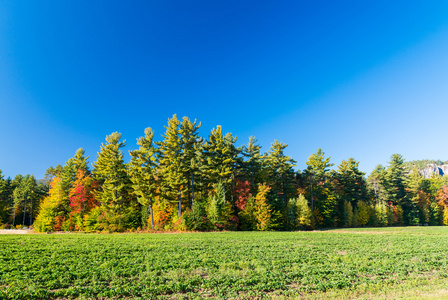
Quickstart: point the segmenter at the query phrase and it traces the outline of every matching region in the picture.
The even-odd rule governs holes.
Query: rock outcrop
[[[427,164],[425,168],[419,172],[426,178],[429,178],[435,173],[441,176],[448,175],[448,165],[444,164],[446,165]]]

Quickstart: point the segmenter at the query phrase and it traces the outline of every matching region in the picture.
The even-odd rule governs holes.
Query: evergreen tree
[[[334,165],[330,161],[330,157],[325,158],[325,153],[319,148],[316,153],[310,155],[306,163],[307,167],[305,171],[305,176],[308,180],[309,185],[307,187],[311,201],[311,206],[313,213],[316,218],[316,223],[321,226],[329,227],[333,227],[336,218],[337,206],[336,196],[333,193],[329,178],[329,168]],[[313,210],[317,209],[317,211]]]
[[[179,132],[181,140],[182,155],[181,162],[184,164],[182,168],[185,172],[183,176],[188,179],[187,190],[190,208],[194,205],[195,195],[195,178],[199,176],[199,169],[200,163],[198,153],[198,151],[200,140],[198,136],[198,131],[201,126],[201,123],[197,124],[197,121],[191,122],[188,117],[184,117],[180,124],[180,128]]]
[[[350,227],[354,226],[353,221],[354,216],[353,207],[350,201],[345,201],[344,204],[343,214],[342,217],[342,223],[343,227]]]
[[[130,151],[131,159],[128,170],[130,179],[132,182],[133,192],[137,197],[138,202],[145,207],[149,207],[151,224],[151,229],[154,229],[154,225],[153,206],[154,200],[157,195],[157,177],[156,173],[157,171],[156,150],[153,145],[154,131],[150,128],[145,128],[145,136],[137,139],[137,143],[140,147],[138,150]],[[147,218],[146,217],[143,224],[147,224]]]
[[[365,173],[361,172],[358,168],[359,162],[350,157],[347,161],[344,160],[339,164],[334,176],[335,189],[342,202],[349,201],[352,205],[356,205],[357,201],[362,200],[366,201],[368,197],[367,193],[366,182],[364,178]]]
[[[256,230],[257,228],[256,226],[257,222],[256,217],[257,207],[255,201],[255,197],[251,195],[246,199],[244,207],[238,212],[239,226],[239,230],[248,231]]]
[[[12,223],[12,226],[15,226],[17,224],[16,220],[20,212],[21,200],[14,196],[14,192],[16,189],[20,184],[23,178],[22,174],[17,174],[11,182],[11,197],[12,203],[11,208],[10,219]]]
[[[245,174],[245,178],[249,180],[252,194],[256,192],[256,187],[262,181],[261,176],[262,178],[263,157],[261,153],[261,146],[257,144],[257,140],[254,136],[249,137],[249,141],[248,145],[244,147],[242,153],[245,159],[243,166],[244,169],[243,172]]]
[[[2,224],[7,221],[9,203],[8,186],[7,181],[5,180],[1,170],[0,171],[0,224]]]
[[[349,202],[351,207],[355,206],[359,200],[367,201],[368,197],[366,182],[364,178],[365,173],[361,172],[358,168],[359,162],[350,157],[347,161],[343,160],[338,166],[338,169],[333,174],[333,182],[336,193],[338,197],[341,223],[344,227],[350,227],[351,220],[352,216],[348,217],[345,215],[347,212],[347,208],[345,202]]]
[[[215,229],[224,229],[230,220],[231,216],[231,204],[225,201],[224,187],[222,183],[219,182],[213,186],[214,190],[210,194],[207,201],[206,214],[207,212],[207,218],[215,227]]]
[[[57,176],[60,177],[61,177],[63,169],[62,165],[57,165],[56,167],[50,166],[46,171],[45,176],[45,180],[49,182],[51,182],[53,178]]]
[[[88,155],[87,157],[83,156],[85,155],[85,151],[81,148],[79,148],[76,152],[74,158],[72,158],[73,164],[74,169],[77,174],[78,170],[82,170],[84,174],[89,174],[90,172],[88,165]]]
[[[383,201],[388,201],[386,190],[385,182],[386,170],[382,165],[377,165],[373,171],[372,171],[367,180],[368,188],[373,196],[374,201],[377,203]]]
[[[405,168],[404,164],[405,160],[400,154],[393,154],[391,157],[388,168],[386,170],[384,181],[387,200],[391,202],[392,204],[401,206],[403,210],[403,216],[405,224],[413,224],[415,219],[418,218],[418,209],[412,202],[409,198],[406,192],[406,183]]]
[[[222,127],[217,125],[217,128],[212,130],[208,140],[207,141],[204,146],[206,165],[205,170],[208,183],[209,186],[217,183],[221,183],[224,189],[224,200],[226,203],[226,186],[231,183],[234,175],[238,152],[235,146],[236,138],[229,133],[224,136],[222,132]]]
[[[287,208],[288,220],[287,229],[292,230],[312,228],[312,213],[307,201],[303,194],[299,194],[298,198],[290,198],[288,201]]]
[[[269,185],[273,190],[276,196],[282,197],[285,205],[288,198],[294,196],[296,190],[293,184],[294,178],[294,172],[293,167],[296,166],[296,161],[290,157],[284,154],[284,149],[289,145],[280,143],[276,140],[271,145],[270,150],[266,153],[266,157],[265,157],[267,181]]]
[[[406,179],[406,187],[408,191],[409,192],[413,194],[418,193],[416,192],[421,189],[425,186],[425,182],[423,175],[417,170],[419,169],[413,168],[409,173]]]
[[[160,166],[158,176],[161,182],[160,189],[161,195],[171,202],[175,202],[177,197],[178,208],[177,206],[178,217],[180,217],[182,213],[182,187],[186,187],[188,183],[188,179],[184,176],[187,171],[187,164],[183,161],[182,148],[182,143],[179,131],[179,121],[176,114],[170,119],[168,121],[168,126],[165,126],[166,130],[165,134],[163,136],[163,141],[156,143],[158,146],[158,160]]]
[[[111,215],[109,217],[110,221],[114,223],[118,221],[115,225],[114,229],[119,230],[123,230],[123,214],[126,208],[130,206],[129,191],[130,183],[125,165],[123,159],[123,153],[121,148],[125,146],[125,141],[121,141],[121,133],[115,132],[106,137],[106,144],[102,143],[101,150],[97,156],[97,161],[93,163],[94,168],[93,171],[94,178],[100,185],[100,187],[96,194],[97,200],[101,203],[102,207],[108,211]]]
[[[14,190],[13,195],[13,199],[14,203],[13,205],[14,223],[22,223],[22,225],[31,225],[33,222],[33,210],[35,211],[39,200],[39,196],[38,186],[34,176],[28,174],[24,176],[16,176],[17,184]],[[20,217],[22,219],[16,221],[16,217]]]

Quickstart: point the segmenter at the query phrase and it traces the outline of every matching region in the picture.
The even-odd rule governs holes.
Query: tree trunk
[[[191,178],[192,194],[192,208],[194,205],[195,198],[194,189],[194,181],[193,172],[191,172]]]
[[[15,221],[16,213],[16,209],[13,204],[13,228],[15,225]]]
[[[154,224],[153,213],[152,202],[149,207],[150,209],[150,213],[151,225],[151,229],[154,230]]]
[[[254,189],[254,172],[252,172],[251,184],[251,188],[252,192],[256,191]]]
[[[31,205],[30,211],[31,209],[30,214],[30,221],[29,226],[33,225],[32,224],[33,210],[32,212],[33,205],[32,204],[33,204],[31,200]]]
[[[311,203],[312,213],[314,213],[314,209],[313,196],[312,181],[312,177],[310,173],[310,189],[311,199]]]
[[[222,179],[221,178],[221,182],[223,189],[224,203],[225,206],[226,202],[226,196],[225,183],[222,183]]]
[[[235,204],[233,203],[235,203],[234,198],[234,192],[235,188],[234,185],[235,181],[235,177],[233,173],[232,176],[231,187],[230,191],[231,195],[231,203]]]
[[[188,198],[188,206],[191,210],[192,207],[191,200],[191,195],[189,190],[187,190]]]
[[[180,184],[178,187],[178,217],[180,218],[182,214],[181,201],[181,197]]]
[[[284,199],[285,204],[287,204],[287,200],[286,196],[285,185],[284,178],[282,181],[282,187]]]
[[[24,226],[25,222],[26,208],[26,197],[25,199],[24,206],[23,215],[23,219],[22,226]]]

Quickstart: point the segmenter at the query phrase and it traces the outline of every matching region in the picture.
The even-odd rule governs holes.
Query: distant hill
[[[51,181],[52,180],[46,179],[39,179],[35,181],[37,182],[37,184],[49,185]]]
[[[424,159],[426,160],[417,160],[406,162],[405,165],[406,170],[410,171],[415,168],[416,168],[426,177],[424,178],[429,178],[435,173],[441,176],[448,175],[448,161],[434,160],[430,160]]]

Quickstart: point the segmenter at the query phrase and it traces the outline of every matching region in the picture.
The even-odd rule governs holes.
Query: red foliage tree
[[[89,211],[94,207],[98,205],[94,195],[93,190],[98,186],[97,182],[92,179],[90,175],[88,175],[84,172],[82,170],[78,170],[76,179],[70,192],[70,206],[72,210],[70,214],[73,215],[80,214],[84,214]]]
[[[244,181],[237,179],[236,182],[234,190],[234,194],[235,194],[237,201],[236,199],[235,206],[240,210],[245,210],[248,198],[251,197],[250,188],[250,184],[248,180]]]

